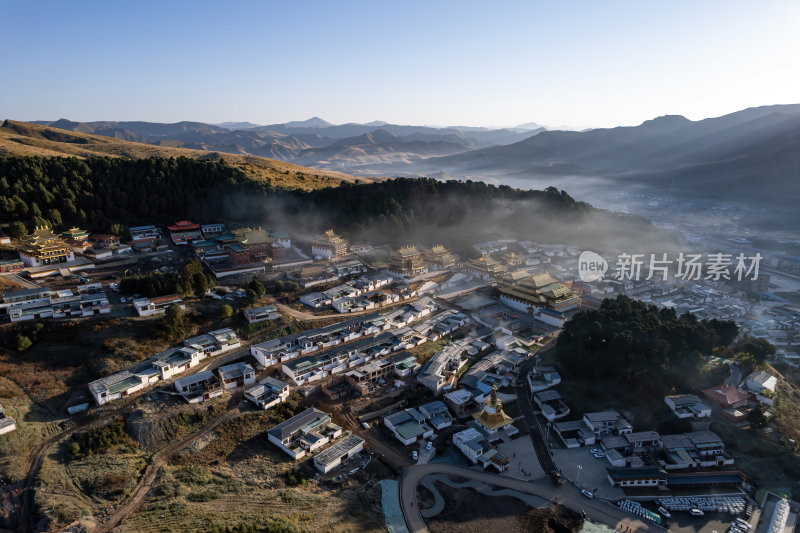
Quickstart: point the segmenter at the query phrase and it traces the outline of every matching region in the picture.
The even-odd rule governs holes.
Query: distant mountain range
[[[661,116],[636,126],[576,131],[549,131],[533,122],[505,129],[397,125],[379,121],[363,124],[332,124],[318,117],[280,124],[262,125],[246,122],[230,122],[216,125],[194,122],[167,124],[144,122],[75,122],[63,119],[42,124],[63,129],[161,146],[266,157],[329,171],[336,170],[363,176],[413,176],[458,177],[510,183],[524,187],[524,180],[536,181],[535,186],[559,185],[559,178],[603,178],[603,183],[617,189],[639,187],[651,192],[664,192],[708,198],[770,202],[800,201],[800,104],[758,107],[696,122],[681,116]]]
[[[316,117],[307,120],[268,125],[260,125],[248,122],[229,122],[218,124],[183,122],[170,124],[133,121],[123,122],[104,121],[83,123],[62,119],[55,121],[37,121],[38,124],[68,130],[163,146],[262,156],[299,164],[310,162],[317,168],[328,170],[340,170],[367,175],[382,175],[381,167],[399,166],[404,169],[420,160],[517,142],[545,129],[537,124],[528,123],[515,128],[501,129],[466,127],[439,127],[397,125],[379,121],[362,124],[355,123],[335,125]]]

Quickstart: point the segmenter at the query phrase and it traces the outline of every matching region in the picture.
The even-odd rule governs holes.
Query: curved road
[[[559,503],[577,512],[585,512],[590,520],[604,523],[618,530],[640,532],[664,533],[665,529],[652,523],[644,521],[625,512],[604,500],[586,498],[574,486],[567,484],[556,486],[545,478],[530,482],[446,463],[430,463],[412,466],[404,470],[399,481],[399,494],[401,507],[408,529],[412,533],[427,533],[426,525],[419,508],[416,496],[417,487],[422,478],[430,474],[443,474],[475,480],[492,485],[511,489]]]

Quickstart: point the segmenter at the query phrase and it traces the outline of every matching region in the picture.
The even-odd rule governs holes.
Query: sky
[[[754,106],[800,102],[800,0],[770,1],[570,1],[316,1],[255,2],[156,1],[0,1],[0,117],[21,120],[116,120],[278,123],[318,116],[332,123],[383,121],[402,124],[504,126],[533,122],[550,126],[599,127],[636,124],[664,114],[680,114],[695,120]]]

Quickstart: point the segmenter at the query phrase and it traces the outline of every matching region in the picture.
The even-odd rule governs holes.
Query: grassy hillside
[[[214,152],[175,147],[157,146],[86,133],[66,130],[24,122],[5,120],[0,128],[0,156],[80,157],[107,156],[140,159],[151,157],[187,157],[195,159],[223,159],[231,165],[241,169],[250,177],[267,180],[275,187],[292,189],[311,190],[338,185],[343,182],[370,182],[376,178],[361,178],[341,173],[313,169],[262,157]]]

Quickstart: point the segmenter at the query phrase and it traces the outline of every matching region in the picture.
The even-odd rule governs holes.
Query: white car
[[[126,303],[126,299],[125,297],[121,297],[120,300],[121,303]]]
[[[602,452],[597,452],[599,453],[595,453],[592,455],[596,458],[605,458],[605,454]]]
[[[704,516],[704,512],[702,510],[695,508],[693,508],[689,510],[689,514],[692,516],[696,517],[700,517]]]
[[[428,441],[426,444],[426,450],[431,450],[432,446],[432,442]]]
[[[418,453],[415,449],[412,453],[412,459],[415,461],[417,461],[419,456],[418,457]]]
[[[751,529],[751,524],[746,521],[740,518],[736,518],[734,522],[735,525],[741,529],[748,531]]]
[[[671,515],[666,508],[662,507],[658,507],[657,511],[663,516],[666,518],[671,518]]]
[[[592,492],[585,489],[581,489],[581,494],[586,497],[590,499],[594,498],[594,494]]]
[[[598,448],[594,448],[589,451],[593,454],[600,453],[601,453],[601,450]]]

